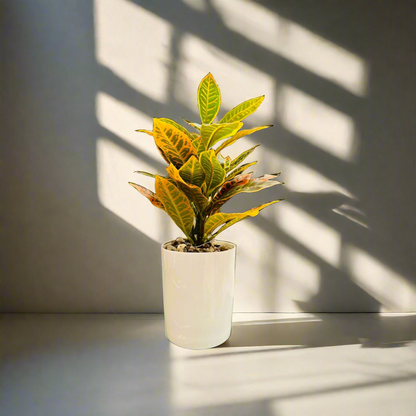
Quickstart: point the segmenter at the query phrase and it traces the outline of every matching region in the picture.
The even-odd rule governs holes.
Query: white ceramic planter
[[[223,245],[228,245],[230,249],[220,252],[198,253],[186,253],[166,250],[162,244],[163,297],[164,303],[165,331],[166,337],[173,343],[181,347],[192,349],[201,349],[212,348],[225,342],[229,337],[231,333],[234,292],[236,245],[223,241],[217,241]]]

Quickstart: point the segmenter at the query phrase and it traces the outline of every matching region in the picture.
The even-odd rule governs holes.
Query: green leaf
[[[184,233],[192,242],[191,233],[195,219],[193,210],[190,202],[184,193],[175,185],[168,180],[157,175],[155,185],[157,198],[163,203],[165,210],[175,223]]]
[[[250,129],[238,131],[235,135],[224,142],[215,150],[217,154],[225,148],[231,145],[241,138],[242,137],[249,135],[257,131],[268,128],[268,127],[272,127],[272,125],[265,125],[257,127]]]
[[[235,135],[238,130],[243,126],[243,122],[234,122],[236,123],[214,124],[202,124],[201,129],[201,135],[207,148],[208,149],[215,145],[219,141],[225,138]]]
[[[208,237],[210,233],[213,233],[208,239],[209,240],[215,238],[219,234],[225,230],[238,222],[250,217],[254,217],[258,215],[261,210],[271,205],[281,201],[282,199],[272,201],[254,208],[242,213],[218,213],[210,217],[207,221],[205,225],[205,231],[206,229],[205,237]],[[224,224],[218,231],[214,233],[214,232],[220,225]]]
[[[220,121],[220,123],[228,123],[237,121],[241,121],[256,111],[256,110],[264,100],[265,95],[258,97],[245,101],[238,105],[228,112],[225,115]]]
[[[241,162],[245,160],[245,158],[249,156],[259,145],[256,145],[241,154],[235,159],[231,162],[230,168],[230,172],[231,171],[238,166]]]
[[[205,182],[205,173],[198,159],[194,155],[180,168],[179,172],[180,176],[189,184],[195,185],[199,187]]]
[[[131,186],[141,193],[144,196],[155,206],[160,209],[165,210],[163,205],[157,197],[155,193],[148,189],[138,184],[136,184],[132,182],[128,182]]]
[[[197,152],[194,147],[190,138],[182,131],[171,124],[160,120],[161,119],[154,119],[153,135],[157,146],[168,161],[168,163],[172,163],[175,167],[180,168],[192,155],[197,156]]]
[[[186,183],[180,175],[179,171],[171,164],[166,168],[169,175],[175,182],[181,191],[185,193],[189,200],[193,202],[196,206],[198,212],[203,212],[207,206],[209,201],[206,197],[202,192],[201,188],[198,186]]]
[[[140,171],[134,171],[134,173],[138,173],[143,175],[146,176],[154,178],[156,178],[156,174],[148,173],[150,172]]]
[[[245,170],[251,166],[255,165],[257,162],[256,160],[255,162],[247,163],[237,168],[230,172],[229,173],[226,178],[226,180],[230,180],[237,176],[242,174]]]
[[[203,140],[201,136],[199,134],[198,137],[193,139],[192,143],[197,152],[197,153],[199,156],[202,152],[207,150]]]
[[[216,158],[214,150],[208,150],[201,153],[200,158],[200,162],[205,172],[205,182],[207,190],[207,195],[210,195],[212,191],[223,183],[225,178],[226,173]]]
[[[198,88],[197,96],[198,100],[198,107],[201,120],[203,124],[209,124],[213,121],[219,110],[221,101],[220,90],[214,78],[211,73],[208,73],[202,80]]]

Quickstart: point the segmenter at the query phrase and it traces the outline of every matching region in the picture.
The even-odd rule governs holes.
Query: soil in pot
[[[221,244],[214,241],[207,242],[199,246],[195,246],[191,244],[189,240],[184,238],[180,237],[168,243],[163,247],[170,251],[187,252],[191,253],[212,252],[219,252],[228,250],[230,247]]]

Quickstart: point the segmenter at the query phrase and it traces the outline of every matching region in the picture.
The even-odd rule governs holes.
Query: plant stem
[[[205,225],[205,220],[202,214],[196,217],[195,231],[195,235],[196,245],[200,245],[203,244],[204,229]]]

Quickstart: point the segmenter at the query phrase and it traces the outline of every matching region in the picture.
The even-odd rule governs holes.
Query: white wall
[[[154,312],[162,310],[161,271],[159,261],[159,243],[181,234],[167,217],[126,184],[130,179],[151,187],[152,180],[134,175],[135,169],[164,173],[164,164],[149,137],[133,132],[138,128],[151,128],[153,117],[196,118],[196,90],[199,80],[210,70],[222,88],[223,112],[244,100],[266,93],[266,100],[256,114],[247,120],[249,126],[267,123],[275,126],[236,144],[232,155],[256,142],[262,144],[251,159],[259,159],[256,174],[282,171],[287,186],[236,197],[226,209],[239,211],[285,195],[287,200],[263,212],[258,218],[241,223],[222,235],[239,245],[235,311],[416,311],[415,216],[415,83],[416,57],[413,44],[415,11],[409,1],[370,1],[359,4],[310,1],[177,0],[173,2],[158,0],[35,1],[15,0],[4,7],[2,27],[3,50],[2,139],[2,274],[0,282],[0,310],[8,312]]]

